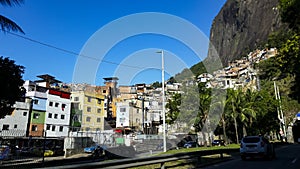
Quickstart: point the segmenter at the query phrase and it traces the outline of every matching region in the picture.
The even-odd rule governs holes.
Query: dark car
[[[57,146],[51,149],[54,153],[55,156],[59,156],[64,155],[64,152],[63,147],[59,146]]]
[[[31,155],[30,147],[22,147],[20,150],[20,155],[26,156]]]
[[[189,142],[185,143],[183,147],[186,148],[198,147],[199,146],[197,142],[193,141],[187,141]]]
[[[212,142],[212,146],[225,146],[225,141],[223,140],[213,140]]]

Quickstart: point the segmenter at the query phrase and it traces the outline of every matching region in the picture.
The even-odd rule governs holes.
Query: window
[[[34,104],[38,104],[40,102],[36,99],[34,99],[33,102]]]
[[[54,118],[57,119],[58,118],[58,114],[54,114]]]
[[[61,119],[65,119],[65,115],[61,115]]]
[[[56,126],[53,125],[52,127],[52,131],[55,131]]]
[[[60,126],[59,129],[60,132],[64,131],[63,130],[63,126]]]
[[[55,103],[55,107],[58,107],[59,105],[59,103]]]
[[[5,124],[4,123],[2,130],[9,130],[9,125]]]
[[[75,109],[79,109],[79,103],[72,103],[72,108]]]
[[[120,118],[120,122],[122,123],[125,122],[125,118]]]
[[[27,116],[27,112],[23,112],[23,116]]]
[[[63,112],[66,106],[66,104],[62,104],[61,108],[62,106],[62,110]]]
[[[49,103],[49,106],[53,106],[53,102],[51,100]]]
[[[87,112],[91,112],[91,107],[87,107]]]
[[[101,104],[101,99],[98,98],[97,101],[98,104]]]
[[[90,102],[91,102],[91,97],[87,96],[87,101]]]
[[[106,93],[106,90],[103,90],[103,93]]]
[[[91,117],[90,119],[90,117],[86,117],[86,121],[89,122],[90,122]]]
[[[75,101],[79,101],[79,97],[75,97],[74,100]]]
[[[50,130],[50,125],[47,125],[46,128],[46,130]]]
[[[39,113],[34,113],[33,116],[34,119],[38,119],[39,117]]]
[[[101,113],[101,109],[97,109],[97,113]]]
[[[120,108],[120,112],[126,112],[126,108]]]
[[[17,124],[15,124],[14,126],[15,130],[17,128]]]
[[[91,129],[88,127],[86,127],[86,131],[89,131]]]
[[[52,118],[52,113],[49,113],[48,116],[48,118]]]
[[[97,121],[98,123],[101,122],[101,118],[97,118]]]
[[[37,125],[32,125],[32,131],[38,131],[38,129]]]

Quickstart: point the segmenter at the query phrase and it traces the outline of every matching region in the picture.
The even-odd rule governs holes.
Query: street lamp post
[[[165,96],[164,81],[164,54],[163,50],[160,51],[156,53],[161,53],[162,63],[162,108],[163,124],[163,151],[166,152],[166,127],[165,120],[166,122],[165,117]]]

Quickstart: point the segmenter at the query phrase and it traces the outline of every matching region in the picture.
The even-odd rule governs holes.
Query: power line
[[[132,65],[122,64],[110,61],[104,60],[105,59],[100,60],[100,59],[85,55],[77,53],[73,51],[65,49],[52,45],[36,40],[11,32],[4,30],[0,28],[0,30],[4,32],[20,38],[30,41],[34,43],[39,44],[46,47],[50,48],[66,53],[73,55],[88,58],[97,61],[105,62],[105,63],[117,65],[127,67],[138,69],[144,69],[145,67],[134,66]]]

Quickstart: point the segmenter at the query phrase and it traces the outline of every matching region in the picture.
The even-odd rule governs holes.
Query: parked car
[[[1,163],[3,160],[7,160],[11,158],[12,156],[11,152],[10,147],[5,145],[1,145],[0,148],[0,159]]]
[[[189,142],[185,143],[183,147],[186,148],[198,147],[199,146],[197,142],[195,141],[187,141]]]
[[[262,136],[247,136],[243,138],[242,139],[240,145],[240,152],[241,158],[242,160],[246,160],[247,157],[263,157],[267,159],[270,159],[275,158],[275,151],[274,146],[273,144],[269,142],[269,140]]]
[[[213,140],[212,142],[212,146],[225,146],[225,141],[223,140]]]
[[[54,155],[54,151],[53,151],[49,149],[45,149],[44,155],[45,157],[52,156]]]
[[[33,148],[32,148],[29,150],[31,154],[36,155],[34,156],[42,157],[44,153],[45,158],[46,157],[48,156],[52,156],[54,155],[54,151],[53,151],[46,147],[44,152],[44,148],[42,147],[35,147]]]
[[[54,153],[54,156],[59,156],[64,155],[65,151],[64,153],[63,147],[59,146],[57,146],[51,149]]]
[[[20,150],[20,155],[25,156],[31,155],[30,148],[28,147],[22,147]]]
[[[103,151],[103,148],[99,145],[92,145],[92,146],[84,148],[84,152],[87,153],[92,153],[96,150],[102,149]]]

